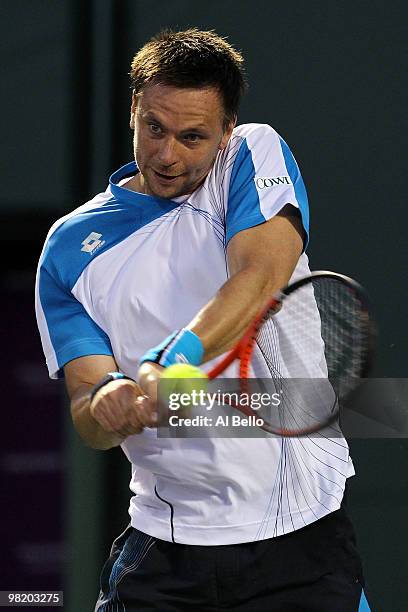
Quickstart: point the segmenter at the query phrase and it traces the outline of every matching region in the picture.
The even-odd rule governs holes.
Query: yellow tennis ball
[[[208,377],[206,373],[199,368],[190,364],[174,364],[165,369],[161,376],[161,387],[164,395],[176,394],[183,394],[192,396],[194,392],[207,391],[207,383]],[[188,405],[188,401],[186,397],[184,405]]]
[[[181,364],[175,364],[168,367],[164,371],[160,378],[165,378],[175,379],[179,378],[184,379],[195,379],[199,378],[206,379],[208,378],[205,372],[199,368],[190,364]]]

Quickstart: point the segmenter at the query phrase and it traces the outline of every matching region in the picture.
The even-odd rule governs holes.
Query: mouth
[[[164,183],[168,183],[168,184],[173,182],[177,179],[183,175],[171,175],[160,173],[155,170],[153,170],[154,173],[159,180]]]

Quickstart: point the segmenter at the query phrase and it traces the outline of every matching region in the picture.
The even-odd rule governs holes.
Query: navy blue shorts
[[[129,526],[115,541],[101,574],[100,595],[94,612],[138,612],[156,610],[162,612],[215,612],[221,610],[233,610],[237,612],[307,612],[357,612],[362,594],[363,580],[362,566],[356,547],[354,531],[343,507],[323,518],[293,533],[270,539],[234,545],[208,546],[185,545],[159,540]]]

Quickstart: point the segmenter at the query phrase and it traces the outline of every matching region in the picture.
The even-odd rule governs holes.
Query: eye
[[[186,134],[184,138],[188,141],[188,142],[193,143],[199,142],[202,138],[201,134],[191,133],[190,134]]]
[[[152,122],[148,124],[150,132],[153,134],[157,135],[161,133],[161,127],[157,124]]]

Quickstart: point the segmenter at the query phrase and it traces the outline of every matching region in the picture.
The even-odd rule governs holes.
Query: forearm
[[[187,327],[199,336],[205,349],[204,361],[208,361],[231,348],[242,336],[245,330],[267,301],[280,287],[279,278],[270,271],[266,271],[254,266],[248,266],[231,277],[221,288],[216,295],[198,314]]]
[[[94,385],[82,384],[76,391],[71,400],[71,413],[73,422],[76,430],[84,442],[93,449],[106,450],[120,445],[124,438],[118,434],[105,431],[99,423],[93,417],[90,410],[90,391]]]

